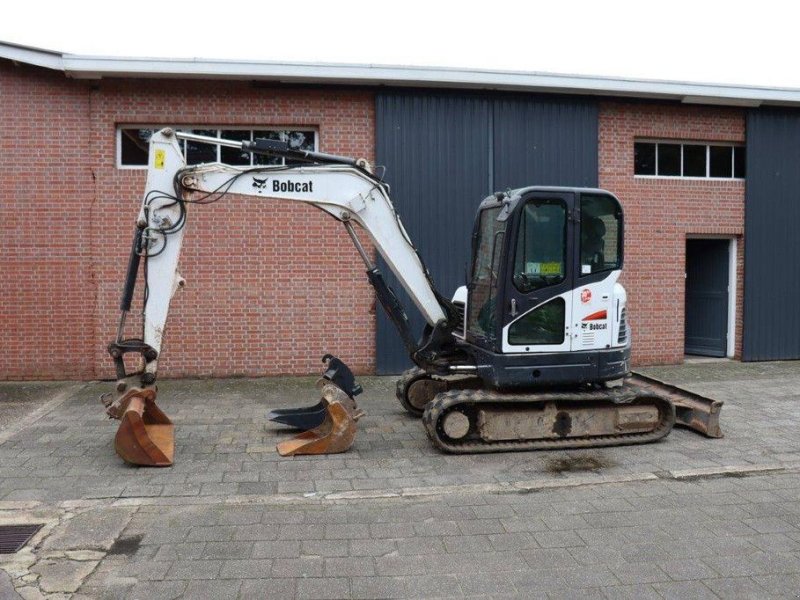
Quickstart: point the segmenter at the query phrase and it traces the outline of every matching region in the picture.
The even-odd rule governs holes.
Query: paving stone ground
[[[63,384],[50,382],[22,383],[5,383],[0,384],[0,432],[32,413],[43,404],[49,400],[65,387]]]
[[[716,441],[679,429],[657,444],[592,450],[457,456],[440,454],[429,445],[420,422],[405,415],[394,398],[392,378],[364,377],[360,405],[367,411],[352,451],[338,456],[279,458],[273,446],[288,434],[264,420],[269,408],[315,403],[313,378],[164,381],[158,403],[176,423],[176,463],[171,469],[143,469],[126,466],[112,452],[116,424],[105,419],[97,397],[112,384],[95,382],[77,389],[49,414],[0,441],[0,522],[43,522],[47,525],[21,554],[0,556],[0,599],[12,583],[20,597],[87,598],[438,598],[798,598],[800,589],[800,362],[751,364],[724,362],[649,369],[648,373],[725,401],[721,422],[726,437]],[[25,385],[0,386],[0,414],[5,401]]]

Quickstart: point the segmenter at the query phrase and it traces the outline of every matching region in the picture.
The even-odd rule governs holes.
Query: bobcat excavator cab
[[[397,384],[397,397],[410,414],[422,416],[430,438],[437,447],[450,452],[477,452],[618,445],[653,441],[667,435],[676,422],[711,436],[719,437],[718,415],[722,404],[630,372],[631,338],[628,325],[625,288],[617,282],[622,272],[624,225],[622,207],[614,195],[596,188],[528,187],[490,195],[480,204],[473,233],[472,266],[465,302],[462,297],[461,349],[471,357],[474,375],[447,379],[418,368],[406,372]]]
[[[450,452],[478,452],[641,443],[664,437],[676,421],[711,436],[719,436],[718,417],[721,403],[639,376],[629,377],[630,342],[625,290],[618,282],[622,267],[624,222],[620,203],[611,193],[596,189],[532,187],[494,194],[481,202],[473,234],[472,264],[465,307],[440,295],[392,205],[388,188],[365,161],[296,149],[275,140],[239,141],[216,139],[164,129],[151,137],[146,189],[137,221],[120,307],[121,315],[116,338],[108,347],[117,371],[116,395],[104,398],[109,416],[122,420],[114,443],[120,457],[134,465],[165,466],[173,463],[174,427],[156,405],[156,376],[171,297],[184,283],[177,270],[189,206],[213,203],[229,193],[311,204],[343,223],[367,268],[367,277],[416,365],[398,380],[397,397],[410,414],[421,417],[433,445]],[[281,455],[343,452],[354,442],[356,421],[362,415],[353,398],[362,390],[343,361],[326,354],[320,403],[306,408],[273,410],[269,418],[307,431],[278,445]],[[216,163],[185,166],[179,139],[232,147],[248,152],[291,159],[294,165],[242,168]],[[428,323],[418,339],[410,329],[405,311],[358,238],[357,226],[368,233],[372,243]],[[125,338],[125,326],[140,270],[144,286],[140,337]],[[138,355],[138,368],[128,374],[124,355]]]

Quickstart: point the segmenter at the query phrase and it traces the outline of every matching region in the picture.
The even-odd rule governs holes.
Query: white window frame
[[[249,131],[251,141],[255,131],[314,131],[314,151],[319,152],[319,128],[312,126],[259,126],[255,125],[247,126],[203,125],[181,125],[173,127],[179,131],[193,130],[216,130],[216,137],[220,137],[220,131]],[[146,170],[148,165],[122,165],[122,129],[151,129],[158,130],[171,125],[137,124],[126,124],[116,124],[115,139],[116,168],[120,170]],[[186,153],[186,140],[181,140],[180,142],[184,158]],[[221,158],[221,146],[217,144],[217,163]]]
[[[712,177],[710,174],[710,146],[728,146],[728,147],[745,149],[746,144],[739,142],[718,142],[662,139],[639,138],[635,138],[633,143],[648,143],[655,144],[655,167],[658,172],[658,152],[659,144],[679,145],[681,147],[680,156],[680,169],[683,174],[684,160],[684,153],[683,146],[688,145],[696,145],[705,146],[706,152],[706,176],[662,175],[657,174],[653,175],[641,174],[634,173],[634,178],[641,179],[656,179],[702,181],[745,181],[746,177],[737,177],[733,176],[735,169],[735,151],[731,151],[731,177]]]

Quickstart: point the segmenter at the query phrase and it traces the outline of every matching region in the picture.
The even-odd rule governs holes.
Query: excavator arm
[[[380,300],[395,323],[414,360],[429,362],[435,358],[429,339],[415,340],[409,329],[406,315],[358,239],[354,224],[367,232],[377,250],[425,319],[431,332],[438,331],[440,340],[448,338],[444,333],[454,315],[452,305],[435,290],[429,274],[394,209],[386,186],[369,172],[365,163],[342,157],[291,150],[271,140],[248,142],[228,141],[167,130],[156,132],[151,139],[146,189],[139,216],[121,306],[122,316],[118,339],[109,346],[121,376],[119,358],[127,351],[139,352],[145,360],[143,371],[145,383],[152,383],[155,378],[171,297],[185,282],[177,271],[188,212],[192,204],[208,204],[227,194],[234,194],[262,198],[266,201],[283,200],[313,205],[342,222],[367,266],[367,274]],[[217,163],[186,167],[179,144],[181,138],[210,143],[233,145],[247,151],[316,162],[298,167],[273,166],[242,168]],[[143,311],[144,328],[140,344],[122,339],[125,314],[129,312],[141,260],[145,262],[146,299]]]
[[[158,422],[149,425],[168,425],[168,420],[155,406],[155,383],[171,298],[184,282],[177,269],[189,211],[196,205],[209,204],[231,194],[262,198],[267,202],[282,200],[309,204],[324,211],[343,224],[367,267],[367,275],[379,300],[396,326],[414,363],[433,372],[447,370],[458,350],[451,334],[458,318],[455,308],[435,290],[430,276],[394,209],[385,184],[371,172],[367,161],[291,149],[284,143],[271,140],[239,141],[223,140],[163,129],[151,137],[145,193],[138,217],[120,306],[121,314],[117,337],[108,347],[117,371],[117,397],[105,401],[110,416],[122,419],[125,426],[128,417],[145,421],[155,415]],[[180,146],[181,139],[233,147],[249,152],[292,159],[293,166],[236,167],[218,163],[186,166]],[[367,232],[373,244],[427,322],[422,338],[417,341],[411,331],[405,311],[360,242],[356,232],[356,226]],[[126,316],[130,311],[141,264],[144,284],[141,337],[125,339],[124,335]],[[140,427],[135,452],[119,448],[126,440],[117,440],[117,451],[130,462],[144,464],[138,457],[143,451],[141,441],[150,441]],[[127,374],[124,359],[129,352],[140,355],[139,367],[135,373]],[[172,458],[165,451],[162,463],[171,464]],[[137,415],[130,415],[132,405]]]

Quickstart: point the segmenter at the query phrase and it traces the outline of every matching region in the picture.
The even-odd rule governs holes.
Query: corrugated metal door
[[[386,179],[392,187],[391,196],[404,223],[443,295],[451,295],[465,280],[474,217],[479,201],[494,190],[533,184],[553,185],[596,186],[598,177],[597,156],[597,106],[593,100],[546,98],[517,95],[473,95],[408,91],[388,91],[377,94],[376,103],[376,156],[378,164],[387,166]],[[392,324],[378,308],[376,370],[383,374],[400,372],[411,364]],[[389,273],[387,279],[409,311],[412,330],[421,333],[425,323]]]
[[[387,166],[386,179],[391,186],[391,196],[404,224],[442,294],[451,295],[464,281],[466,264],[469,258],[472,224],[478,204],[491,190],[489,175],[489,102],[481,97],[395,93],[381,93],[376,98],[376,163]],[[376,369],[379,374],[398,373],[412,365],[393,324],[379,306],[377,312]],[[381,260],[381,269],[408,312],[412,331],[418,336],[426,323]]]
[[[800,311],[797,307],[800,298],[800,167],[800,111],[787,109],[752,109],[748,114],[747,122],[745,232],[743,360],[800,359]]]
[[[687,240],[686,262],[685,325],[685,350],[687,354],[721,357],[727,356],[729,263],[729,240],[709,239]]]
[[[511,96],[498,98],[493,104],[493,170],[494,174],[493,191],[532,185],[560,185],[576,187],[596,187],[598,183],[598,112],[596,102],[590,100],[547,98],[536,98]]]

